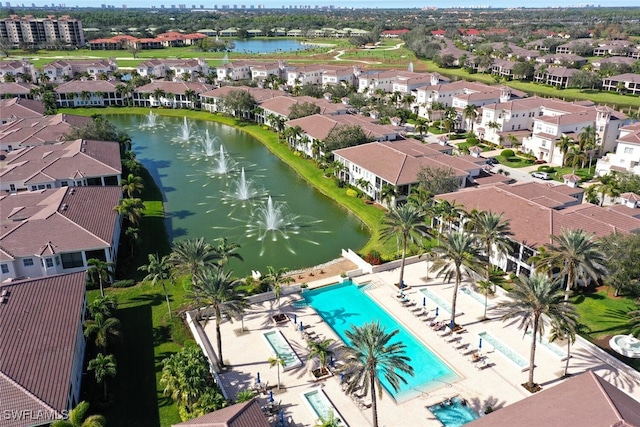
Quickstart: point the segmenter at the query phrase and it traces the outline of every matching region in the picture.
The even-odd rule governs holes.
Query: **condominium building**
[[[45,47],[59,45],[81,47],[85,45],[85,41],[81,21],[65,15],[58,17],[51,15],[46,18],[35,18],[31,15],[27,15],[23,17],[16,15],[12,15],[8,18],[0,19],[0,38],[6,38],[12,43],[14,47],[27,46],[34,46],[45,45]]]

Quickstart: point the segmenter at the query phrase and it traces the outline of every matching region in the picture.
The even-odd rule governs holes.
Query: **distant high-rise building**
[[[12,15],[8,18],[0,19],[0,38],[6,38],[12,43],[14,47],[26,46],[36,46],[43,45],[47,47],[51,47],[62,44],[68,46],[80,47],[85,45],[85,41],[81,21],[65,15],[58,17],[50,15],[46,18],[35,18],[30,15],[20,17],[17,15]]]
[[[9,8],[11,7],[11,3],[9,2],[5,2],[5,7]]]

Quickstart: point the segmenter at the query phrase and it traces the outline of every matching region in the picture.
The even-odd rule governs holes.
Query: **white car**
[[[534,178],[538,178],[544,180],[551,180],[552,178],[550,173],[549,172],[537,171],[531,174]]]

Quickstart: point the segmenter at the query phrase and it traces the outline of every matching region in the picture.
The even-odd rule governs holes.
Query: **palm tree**
[[[139,225],[139,222],[142,217],[142,211],[145,207],[141,199],[137,198],[128,198],[120,200],[120,204],[115,207],[114,206],[114,210],[127,218],[129,222],[135,226]]]
[[[560,235],[552,235],[552,243],[545,244],[545,249],[538,257],[538,263],[542,270],[553,274],[554,269],[558,269],[561,277],[566,277],[565,302],[568,302],[571,289],[577,286],[580,281],[585,285],[591,280],[598,281],[607,275],[606,256],[602,251],[600,242],[582,230],[571,230],[563,229]]]
[[[414,370],[409,364],[410,358],[405,355],[405,344],[397,341],[393,343],[389,342],[398,334],[399,330],[387,333],[384,327],[377,322],[370,322],[360,327],[355,325],[345,333],[351,344],[344,349],[345,357],[345,364],[343,368],[347,385],[346,393],[352,393],[361,388],[364,395],[371,394],[373,426],[378,427],[377,405],[376,390],[380,399],[383,395],[383,390],[380,379],[382,375],[397,393],[401,384],[407,382],[402,373],[414,376]]]
[[[218,258],[217,264],[222,267],[228,264],[230,258],[234,258],[240,261],[244,261],[243,257],[235,251],[241,247],[241,245],[237,243],[228,243],[227,237],[223,237],[217,240],[220,242],[217,246],[213,247],[213,251],[217,254]]]
[[[385,182],[382,186],[380,193],[380,201],[388,206],[394,199],[397,195],[397,191],[395,186],[391,184]]]
[[[198,273],[196,277],[196,284],[194,290],[198,292],[206,299],[214,313],[216,324],[216,334],[219,360],[220,368],[224,368],[222,348],[222,339],[220,329],[220,325],[222,321],[222,312],[228,312],[239,313],[243,310],[244,300],[243,294],[238,290],[238,286],[241,284],[240,280],[231,278],[232,271],[226,272],[221,268],[212,268]]]
[[[536,386],[534,382],[535,354],[538,335],[542,336],[544,332],[544,314],[550,321],[569,325],[577,323],[577,314],[573,305],[562,303],[562,290],[558,288],[557,282],[542,274],[534,273],[530,276],[521,276],[519,281],[514,281],[514,287],[510,293],[511,301],[501,303],[499,307],[507,311],[502,317],[503,321],[515,318],[520,318],[519,328],[524,330],[525,335],[530,329],[532,333],[532,341],[530,353],[529,376],[527,385],[528,390],[534,392]]]
[[[269,358],[268,361],[270,367],[276,366],[277,368],[277,388],[279,391],[281,386],[280,377],[280,367],[284,367],[285,365],[285,361],[281,356],[280,354],[276,353],[275,356]]]
[[[94,337],[96,346],[101,347],[105,352],[109,342],[120,335],[120,321],[114,317],[108,317],[100,313],[96,313],[93,319],[86,320],[84,323],[84,334],[86,338]]]
[[[556,143],[556,145],[563,155],[563,165],[567,165],[567,157],[566,159],[567,154],[571,147],[572,147],[576,144],[575,143],[574,139],[563,134]]]
[[[429,125],[428,127],[428,122],[426,119],[420,118],[416,120],[414,131],[420,133],[418,134],[422,137],[425,130],[428,134]]]
[[[319,421],[320,422],[316,424],[316,427],[340,427],[343,425],[341,421],[335,414],[333,410],[329,410],[329,411],[326,417],[320,417]]]
[[[321,341],[315,341],[311,340],[306,343],[309,349],[309,360],[317,358],[320,364],[320,375],[324,375],[327,371],[327,358],[333,356],[334,352],[331,348],[335,340],[332,339],[325,339]]]
[[[96,381],[98,384],[102,383],[104,388],[104,400],[107,401],[107,377],[115,377],[117,370],[116,361],[114,355],[110,354],[105,356],[103,353],[98,353],[96,357],[88,363],[88,370],[94,370]]]
[[[419,243],[422,238],[420,231],[425,228],[425,214],[423,210],[411,204],[405,204],[403,206],[392,208],[387,212],[383,218],[380,234],[380,240],[387,241],[393,237],[395,237],[398,245],[402,247],[400,273],[398,284],[401,288],[404,283],[403,280],[407,249],[409,243]]]
[[[462,207],[454,202],[450,202],[447,200],[443,200],[430,207],[429,212],[435,217],[440,219],[440,233],[444,233],[444,225],[447,224],[448,231],[453,231],[453,224],[462,217],[465,213]]]
[[[474,273],[479,272],[482,268],[480,261],[480,253],[478,247],[478,241],[472,234],[461,231],[453,231],[445,234],[439,244],[432,249],[435,259],[430,269],[436,272],[437,277],[442,276],[448,281],[453,277],[455,280],[455,284],[451,306],[451,324],[455,328],[456,306],[458,291],[462,279],[462,275],[465,274],[470,277]]]
[[[86,416],[89,408],[89,403],[85,401],[81,401],[74,409],[69,412],[67,419],[63,420],[57,420],[52,423],[50,427],[106,427],[106,419],[101,415],[96,415]]]
[[[135,193],[140,193],[144,188],[144,186],[142,178],[133,174],[129,174],[126,178],[122,179],[120,184],[121,184],[124,193],[128,195],[126,196],[131,199]]]
[[[183,274],[187,274],[191,277],[192,287],[199,311],[200,305],[199,293],[196,286],[196,276],[208,269],[213,268],[217,265],[218,255],[213,247],[202,238],[193,238],[180,241],[174,244],[170,255],[170,259],[178,273]]]
[[[600,196],[599,205],[603,206],[606,196],[614,198],[620,195],[620,185],[618,181],[616,172],[601,176],[599,179],[600,183],[593,186],[596,190]]]
[[[162,89],[161,88],[157,88],[153,91],[152,95],[158,104],[159,105],[161,105],[161,98],[166,96],[166,92]]]
[[[242,389],[236,394],[235,403],[240,403],[247,402],[251,400],[256,396],[256,392],[254,390],[248,389]]]
[[[572,173],[575,173],[577,165],[581,162],[585,162],[587,158],[585,152],[581,150],[579,146],[575,145],[569,148],[569,150],[565,157],[566,159],[566,164],[571,163],[572,169]]]
[[[493,295],[495,293],[494,288],[496,286],[492,281],[488,280],[482,280],[477,283],[477,287],[485,296],[484,307],[483,320],[487,320],[487,310],[488,296],[489,294]]]
[[[468,225],[470,229],[480,241],[484,243],[484,249],[487,259],[485,280],[490,282],[491,276],[491,259],[493,258],[494,248],[497,256],[507,253],[512,249],[512,243],[508,236],[512,235],[510,229],[509,220],[503,220],[502,214],[494,213],[490,211],[475,211],[470,212]]]
[[[125,236],[130,244],[130,256],[134,256],[135,249],[142,241],[139,231],[139,228],[135,227],[128,227],[125,231]]]
[[[171,275],[172,266],[168,255],[164,255],[161,259],[158,255],[148,254],[148,264],[138,267],[138,271],[146,272],[147,274],[143,279],[143,281],[149,281],[154,286],[159,282],[162,286],[167,304],[170,320],[172,317],[170,302],[166,287],[166,280],[170,279]]]
[[[582,129],[582,131],[578,136],[578,144],[581,150],[585,150],[589,146],[596,147],[598,144],[600,138],[595,127],[590,125]]]
[[[561,321],[554,321],[551,325],[549,341],[551,344],[557,340],[562,341],[566,340],[567,344],[567,355],[565,359],[565,365],[563,377],[567,377],[568,375],[569,362],[571,357],[571,345],[575,343],[577,334],[579,332],[586,332],[590,329],[586,325],[579,323],[568,323]]]
[[[96,279],[97,280],[100,288],[101,296],[104,297],[104,290],[103,283],[108,281],[113,274],[111,270],[114,266],[114,263],[104,261],[94,258],[87,260],[87,264],[89,267],[87,270],[87,274],[95,284]]]
[[[466,105],[463,111],[463,115],[465,119],[467,119],[470,125],[469,127],[471,131],[473,131],[474,125],[474,123],[478,115],[477,106],[474,104],[469,104],[467,105]]]
[[[275,297],[278,303],[278,310],[280,310],[280,301],[282,285],[286,285],[295,281],[292,277],[286,275],[288,268],[284,267],[277,270],[271,266],[267,266],[267,274],[263,275],[262,281],[272,287]]]
[[[117,302],[113,294],[104,297],[100,297],[96,298],[88,304],[88,313],[91,318],[95,318],[96,314],[100,314],[106,317],[110,317],[114,313],[117,308]]]

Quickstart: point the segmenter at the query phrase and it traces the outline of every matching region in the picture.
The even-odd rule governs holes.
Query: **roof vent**
[[[62,211],[66,211],[68,208],[68,204],[63,204],[62,207]]]
[[[7,289],[5,287],[0,293],[0,303],[5,303],[9,300],[8,299],[9,294]]]
[[[71,188],[69,193],[72,195],[74,195],[76,191],[76,190],[75,188]]]

